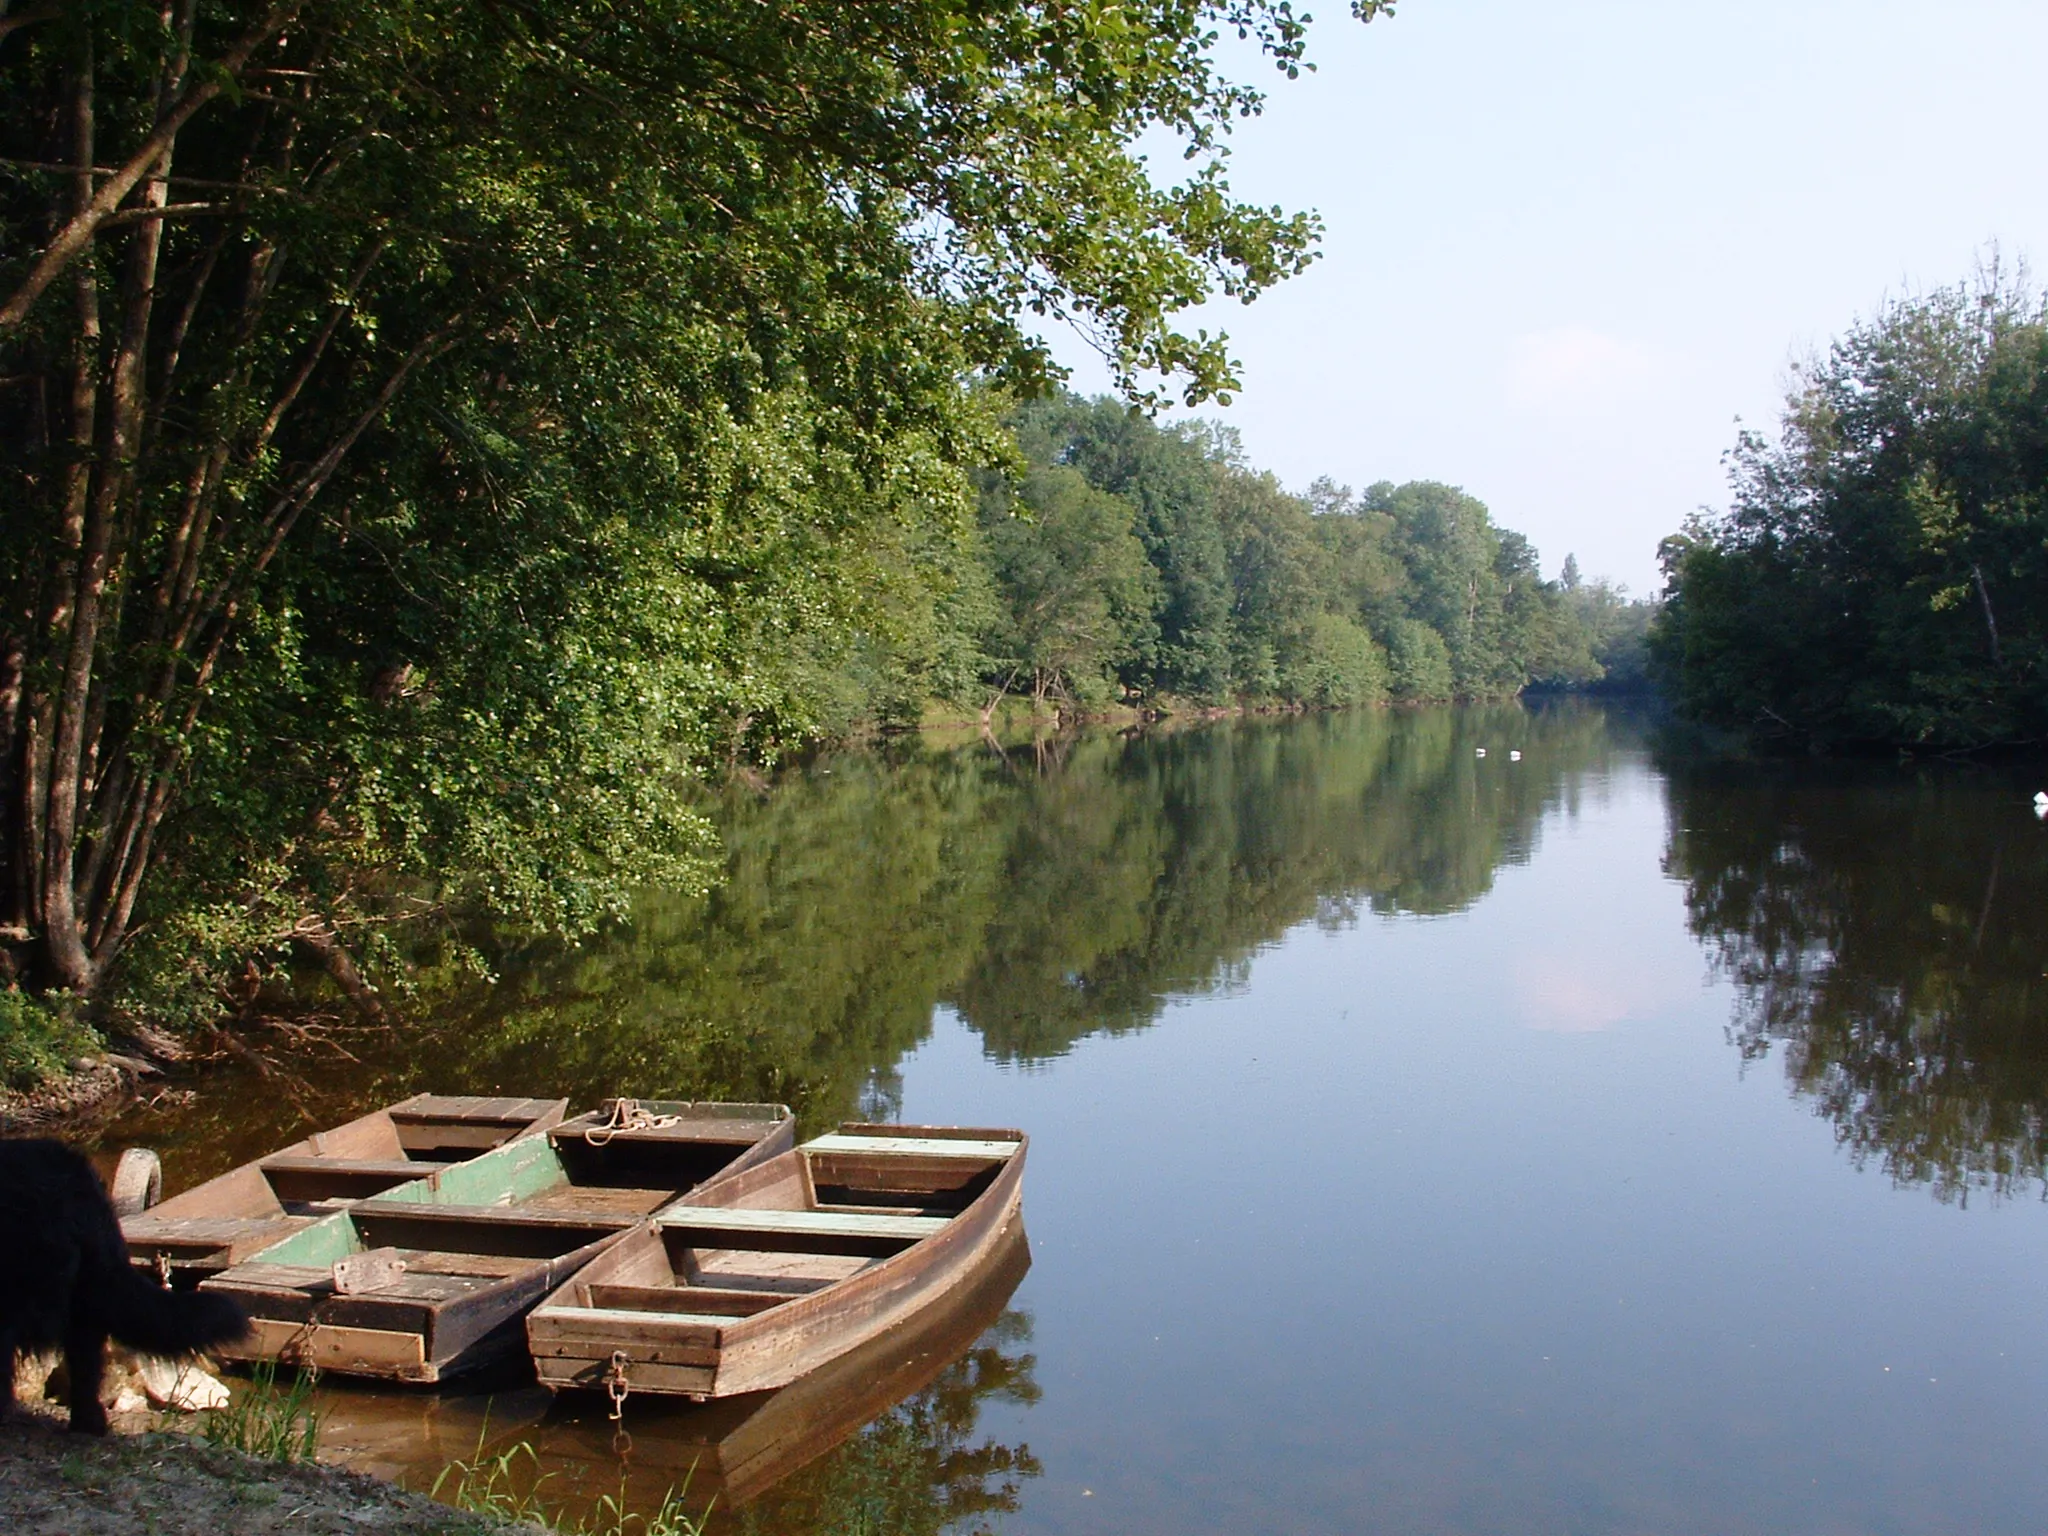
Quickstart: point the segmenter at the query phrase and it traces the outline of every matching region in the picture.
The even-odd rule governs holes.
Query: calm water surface
[[[2037,775],[1973,768],[1718,764],[1664,745],[1632,717],[1581,706],[1355,714],[1028,747],[835,755],[727,807],[728,884],[706,901],[650,896],[631,930],[579,951],[499,954],[498,978],[359,1061],[312,1057],[267,1082],[224,1078],[115,1129],[161,1146],[180,1185],[319,1123],[413,1090],[785,1097],[812,1131],[847,1115],[1026,1126],[1034,1136],[1024,1202],[1031,1250],[931,1328],[777,1404],[629,1412],[632,1445],[616,1448],[603,1414],[510,1386],[453,1396],[331,1391],[327,1451],[419,1484],[479,1443],[533,1442],[557,1497],[627,1487],[645,1505],[692,1465],[723,1529],[768,1532],[2035,1532],[2048,1527],[2048,1224],[2040,1179],[2048,1143],[2048,834],[2028,806]]]

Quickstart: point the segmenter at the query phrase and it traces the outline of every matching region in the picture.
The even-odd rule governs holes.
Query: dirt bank
[[[534,1528],[510,1526],[459,1512],[378,1479],[325,1466],[260,1461],[180,1433],[117,1433],[101,1439],[70,1435],[61,1428],[61,1416],[37,1413],[0,1424],[0,1530],[15,1536],[326,1536],[390,1533],[394,1536],[505,1536]]]

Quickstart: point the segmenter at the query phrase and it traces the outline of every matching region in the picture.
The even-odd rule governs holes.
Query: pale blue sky
[[[1892,294],[1964,278],[1983,252],[2048,263],[2044,104],[2048,99],[2048,0],[1727,0],[1711,5],[1662,0],[1404,0],[1396,17],[1359,27],[1340,0],[1325,0],[1311,39],[1316,75],[1273,82],[1266,117],[1239,131],[1233,183],[1250,200],[1319,209],[1327,226],[1321,261],[1250,308],[1217,305],[1199,322],[1230,331],[1246,386],[1231,409],[1204,411],[1240,428],[1251,458],[1297,490],[1322,472],[1353,484],[1427,477],[1463,485],[1538,545],[1548,575],[1574,550],[1585,570],[1654,591],[1656,542],[1698,505],[1725,500],[1721,455],[1734,438],[1734,418],[1774,427],[1788,365]],[[1075,339],[1054,338],[1082,390],[1101,389],[1106,375]]]

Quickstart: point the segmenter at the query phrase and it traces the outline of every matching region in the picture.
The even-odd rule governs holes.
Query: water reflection
[[[1732,1037],[1747,1059],[1760,1059],[1781,1045],[1788,1079],[1827,1116],[1858,1161],[1874,1161],[1901,1183],[1927,1183],[1944,1199],[1965,1199],[1973,1189],[2009,1194],[2043,1179],[2048,1142],[2048,983],[2044,983],[2043,919],[2048,910],[2048,835],[2028,809],[2029,781],[1989,769],[1840,765],[1744,765],[1673,756],[1664,763],[1673,822],[1666,868],[1685,883],[1690,926],[1738,990]]]
[[[1364,913],[1440,915],[1462,911],[1486,894],[1499,868],[1529,859],[1542,815],[1604,781],[1626,735],[1600,709],[1569,704],[1536,710],[1515,704],[1218,723],[1197,729],[1084,735],[1048,752],[922,746],[836,754],[723,804],[724,882],[703,900],[650,891],[630,926],[582,949],[486,947],[497,982],[433,993],[398,1037],[306,1064],[293,1080],[132,1116],[113,1136],[161,1145],[174,1186],[259,1154],[310,1124],[329,1123],[430,1083],[445,1092],[551,1091],[584,1103],[608,1094],[781,1100],[796,1106],[807,1130],[856,1114],[889,1115],[894,1064],[928,1035],[936,1007],[955,1009],[997,1059],[1035,1061],[1061,1055],[1083,1037],[1146,1028],[1170,998],[1234,985],[1257,950],[1308,918],[1339,927]]]

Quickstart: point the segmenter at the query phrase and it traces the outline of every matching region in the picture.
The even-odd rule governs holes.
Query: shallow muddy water
[[[579,950],[497,954],[497,975],[354,1061],[315,1056],[266,1081],[227,1073],[114,1128],[161,1148],[173,1188],[356,1111],[414,1091],[783,1098],[812,1133],[848,1116],[1027,1127],[1029,1244],[942,1318],[776,1400],[699,1408],[629,1405],[622,1443],[598,1406],[499,1382],[438,1394],[327,1389],[326,1451],[423,1487],[451,1459],[531,1443],[545,1498],[576,1504],[621,1487],[643,1509],[686,1474],[722,1529],[768,1532],[2015,1532],[2048,1529],[2048,1208],[2048,832],[2028,805],[2039,774],[1969,767],[1714,763],[1665,745],[1636,717],[1580,704],[1322,716],[1024,747],[835,754],[727,807],[728,881],[704,901],[650,895],[631,929]]]

